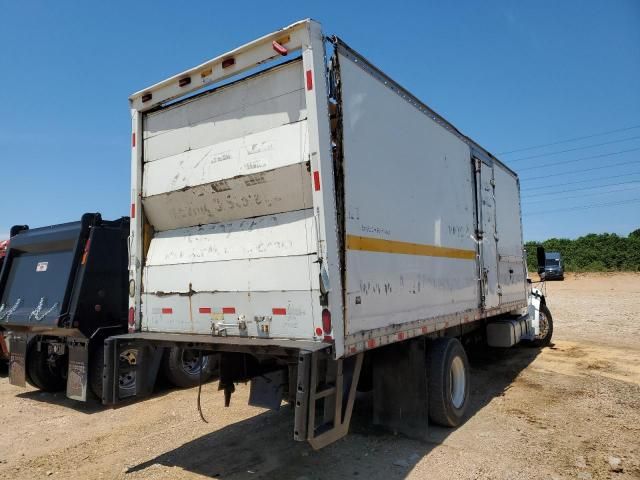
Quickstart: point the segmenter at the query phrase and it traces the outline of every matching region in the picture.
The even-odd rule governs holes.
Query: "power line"
[[[527,188],[523,188],[522,191],[531,190],[537,190],[544,189],[549,187],[553,187],[576,184],[585,183],[593,181],[606,180],[616,178],[626,177],[630,175],[635,175],[640,174],[640,172],[628,172],[628,173],[610,176],[579,180],[570,182],[564,182],[546,185],[540,186],[532,186]]]
[[[529,167],[521,168],[518,169],[518,172],[523,171],[537,169],[549,166],[554,166],[563,164],[574,163],[580,161],[606,157],[640,150],[640,147],[619,151],[596,155],[569,160],[557,162],[550,162]]]
[[[559,197],[549,198],[540,198],[526,201],[527,205],[534,203],[538,203],[548,201],[555,201],[568,199],[579,198],[584,198],[585,194],[580,194],[578,195],[572,195]],[[609,194],[630,191],[635,190],[640,187],[640,185],[631,187],[602,192],[589,193],[589,197],[600,195],[604,195]]]
[[[640,135],[628,138],[606,142],[605,142],[567,149],[554,152],[539,154],[521,158],[515,159],[508,161],[511,163],[537,158],[556,155],[569,152],[592,148],[607,145],[629,141],[639,139]]]
[[[640,125],[636,125],[629,127],[607,131],[583,136],[575,137],[571,138],[550,143],[521,148],[503,152],[499,152],[498,155],[507,155],[513,153],[541,148],[551,146],[567,143],[571,142],[595,137],[608,135],[608,134],[632,130],[633,129],[640,128]]]
[[[526,198],[536,197],[542,195],[554,195],[560,193],[567,193],[575,191],[582,191],[589,190],[611,186],[627,185],[630,184],[640,183],[638,180],[633,180],[635,181],[621,182],[601,185],[597,186],[583,187],[572,189],[559,190],[554,192],[543,192],[545,193],[526,195],[522,196],[523,199]]]
[[[553,173],[552,175],[560,175],[576,173],[580,173],[609,168],[632,164],[640,164],[640,161],[634,160],[635,161],[623,162],[584,169],[571,170]],[[551,176],[548,174],[540,176],[532,177],[528,177],[520,178],[520,180],[525,181],[535,180],[542,179],[547,179]]]
[[[546,214],[559,212],[564,211],[586,210],[594,208],[598,208],[602,207],[620,205],[631,204],[640,202],[640,198],[635,198],[628,200],[624,201],[612,202],[608,202],[596,204],[591,204],[582,206],[565,208],[542,211],[533,212],[526,214],[522,214],[525,216],[530,216]]]

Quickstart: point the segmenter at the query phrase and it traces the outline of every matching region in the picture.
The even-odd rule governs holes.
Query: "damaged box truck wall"
[[[312,207],[307,121],[301,59],[292,62],[144,117],[144,146],[143,206],[146,218],[154,232],[144,264],[142,310],[142,330],[210,334],[219,321],[224,334],[290,338],[313,338],[316,326],[320,325],[318,312],[313,312],[318,296],[317,240]],[[256,317],[265,318],[262,322],[254,321]]]
[[[148,379],[158,347],[186,346],[207,355],[220,353],[220,384],[228,406],[235,383],[252,380],[251,402],[277,408],[283,398],[295,406],[294,438],[321,448],[347,433],[359,378],[374,391],[374,422],[425,439],[427,419],[453,427],[463,420],[468,398],[468,367],[463,343],[480,341],[507,347],[524,339],[549,342],[551,319],[540,292],[527,287],[522,241],[518,181],[516,174],[336,37],[325,37],[318,22],[304,20],[251,42],[132,95],[132,217],[129,266],[130,292],[128,334],[110,337],[105,343],[105,404],[122,402],[116,385],[125,373],[137,378],[135,397],[149,392]],[[135,359],[122,362],[123,352],[138,352]]]

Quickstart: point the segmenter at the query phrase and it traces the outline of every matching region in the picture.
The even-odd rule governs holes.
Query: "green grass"
[[[551,238],[542,242],[526,242],[525,247],[527,251],[527,263],[530,271],[537,272],[536,247],[541,244],[547,252],[556,251],[561,253],[565,271],[576,272],[640,271],[640,228],[625,237],[607,233],[597,234],[590,234],[574,239]]]

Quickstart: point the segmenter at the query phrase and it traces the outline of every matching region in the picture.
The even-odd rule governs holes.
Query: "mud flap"
[[[81,401],[87,401],[88,374],[89,370],[89,340],[69,340],[67,347],[69,352],[67,386],[66,396],[71,399]]]
[[[428,440],[428,390],[425,341],[424,337],[412,340],[393,344],[373,352],[373,423],[391,431],[400,433],[410,438],[421,440]]]
[[[248,405],[266,408],[272,410],[279,410],[282,402],[285,383],[287,380],[286,375],[284,370],[277,370],[272,372],[266,373],[251,379],[249,400]]]
[[[27,339],[13,335],[12,334],[10,341],[10,346],[9,379],[11,384],[16,386],[25,387],[26,385],[26,361]]]

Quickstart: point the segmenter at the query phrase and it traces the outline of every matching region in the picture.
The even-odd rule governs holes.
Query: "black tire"
[[[432,342],[429,346],[427,354],[429,417],[433,423],[447,427],[456,427],[460,425],[464,418],[469,401],[470,381],[470,370],[466,353],[461,343],[456,338],[441,338]]]
[[[552,316],[547,306],[544,303],[540,305],[539,315],[540,313],[540,335],[534,339],[531,343],[531,345],[538,348],[542,348],[548,346],[551,341],[553,333],[553,321]],[[543,322],[546,322],[546,328],[543,329]]]
[[[168,381],[175,386],[181,388],[187,388],[197,386],[200,382],[204,383],[212,376],[212,367],[214,356],[207,356],[203,354],[200,358],[200,362],[204,363],[202,374],[200,374],[200,368],[198,364],[198,352],[194,350],[177,347],[173,347],[165,350],[162,361],[162,371]]]
[[[47,392],[55,392],[64,390],[66,387],[66,379],[67,361],[66,356],[49,355],[47,345],[43,343],[39,351],[35,341],[27,352],[26,365],[26,378],[29,384],[40,390]]]

